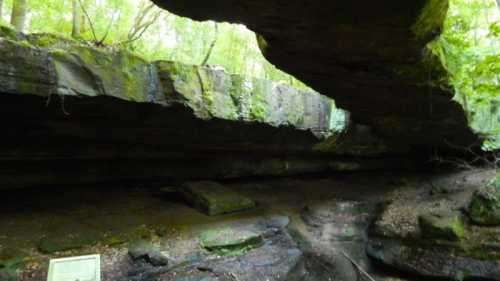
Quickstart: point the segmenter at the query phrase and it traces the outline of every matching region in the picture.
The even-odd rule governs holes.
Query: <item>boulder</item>
[[[169,260],[167,256],[161,252],[160,248],[149,241],[143,240],[139,240],[131,243],[128,252],[130,257],[135,261],[139,260],[143,260],[155,266],[164,266],[168,265]]]
[[[456,212],[454,213],[428,214],[420,215],[418,219],[419,224],[422,235],[427,238],[434,239],[454,240],[458,240],[464,236],[465,232],[464,227],[460,213]]]
[[[469,215],[473,222],[480,225],[500,226],[500,173],[497,172],[496,176],[487,184],[482,187],[474,194],[469,207]]]

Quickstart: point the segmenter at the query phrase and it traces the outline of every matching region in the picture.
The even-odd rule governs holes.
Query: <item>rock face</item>
[[[338,110],[332,100],[315,92],[308,92],[267,81],[243,77],[208,68],[169,62],[148,62],[126,51],[95,48],[49,34],[23,35],[2,27],[0,42],[0,124],[3,129],[0,152],[0,188],[49,184],[59,184],[122,180],[209,179],[247,176],[282,175],[349,169],[379,169],[381,164],[370,159],[348,159],[349,155],[374,157],[405,152],[391,147],[369,130],[352,130],[356,138],[338,132],[347,124],[345,112]],[[387,161],[388,166],[401,167],[401,161]]]
[[[355,122],[372,126],[379,135],[396,144],[404,144],[414,148],[446,147],[444,140],[458,144],[470,143],[474,139],[468,128],[466,119],[460,106],[451,100],[450,92],[442,89],[438,80],[443,73],[442,67],[426,46],[439,32],[448,8],[448,0],[415,0],[409,1],[385,0],[381,2],[330,0],[309,1],[253,0],[217,0],[204,3],[193,0],[153,0],[160,6],[172,12],[199,20],[209,19],[242,23],[258,33],[261,48],[268,59],[281,68],[297,76],[322,93],[334,98],[339,106],[350,111]]]
[[[455,280],[479,279],[492,280],[500,280],[500,227],[487,227],[474,225],[462,212],[467,206],[469,199],[480,182],[467,182],[463,183],[453,180],[453,182],[435,182],[434,185],[454,186],[449,193],[442,193],[438,194],[425,189],[416,190],[409,187],[394,194],[394,201],[386,207],[374,224],[370,234],[367,251],[370,256],[377,261],[400,270],[426,277],[444,278]]]
[[[306,225],[309,235],[301,235],[300,240],[304,240],[308,246],[306,267],[308,271],[306,280],[337,280],[348,281],[365,280],[365,276],[360,276],[357,269],[349,259],[355,260],[358,265],[365,269],[370,270],[369,262],[365,249],[367,238],[366,232],[376,213],[377,208],[377,203],[353,201],[335,199],[326,201],[306,207],[301,214],[302,218]]]

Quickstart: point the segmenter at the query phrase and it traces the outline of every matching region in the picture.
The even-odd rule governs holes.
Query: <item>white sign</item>
[[[48,275],[47,281],[101,281],[100,259],[100,255],[91,255],[89,256],[85,256],[55,259],[50,260]]]

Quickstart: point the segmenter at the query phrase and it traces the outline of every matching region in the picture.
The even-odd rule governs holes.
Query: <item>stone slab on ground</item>
[[[251,209],[256,206],[255,202],[249,198],[243,196],[231,189],[216,182],[204,181],[192,182],[188,183],[182,188],[181,192],[186,201],[194,207],[210,216],[218,215]]]
[[[233,256],[240,254],[252,249],[260,247],[264,242],[260,234],[252,231],[235,228],[224,228],[220,229],[207,230],[200,235],[200,245],[204,248],[220,255]]]

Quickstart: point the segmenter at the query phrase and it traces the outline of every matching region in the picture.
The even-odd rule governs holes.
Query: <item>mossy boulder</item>
[[[247,230],[235,228],[224,228],[220,229],[209,230],[202,233],[199,238],[201,246],[206,249],[219,255],[226,256],[234,256],[239,255],[248,251],[262,246],[264,241],[260,234]]]
[[[419,216],[418,220],[421,232],[423,237],[433,239],[453,240],[452,241],[458,240],[464,236],[465,232],[463,223],[461,217],[460,213],[443,213],[439,214],[426,214]]]
[[[239,194],[235,191],[227,187],[216,182],[204,181],[199,182],[192,182],[185,184],[181,191],[183,196],[187,202],[196,208],[210,216],[236,212],[251,209],[256,206],[254,201],[246,197]]]
[[[469,215],[472,221],[477,224],[482,225],[486,225],[495,226],[500,225],[500,172],[497,172],[495,177],[486,185],[482,187],[474,194],[471,202],[469,208]]]

